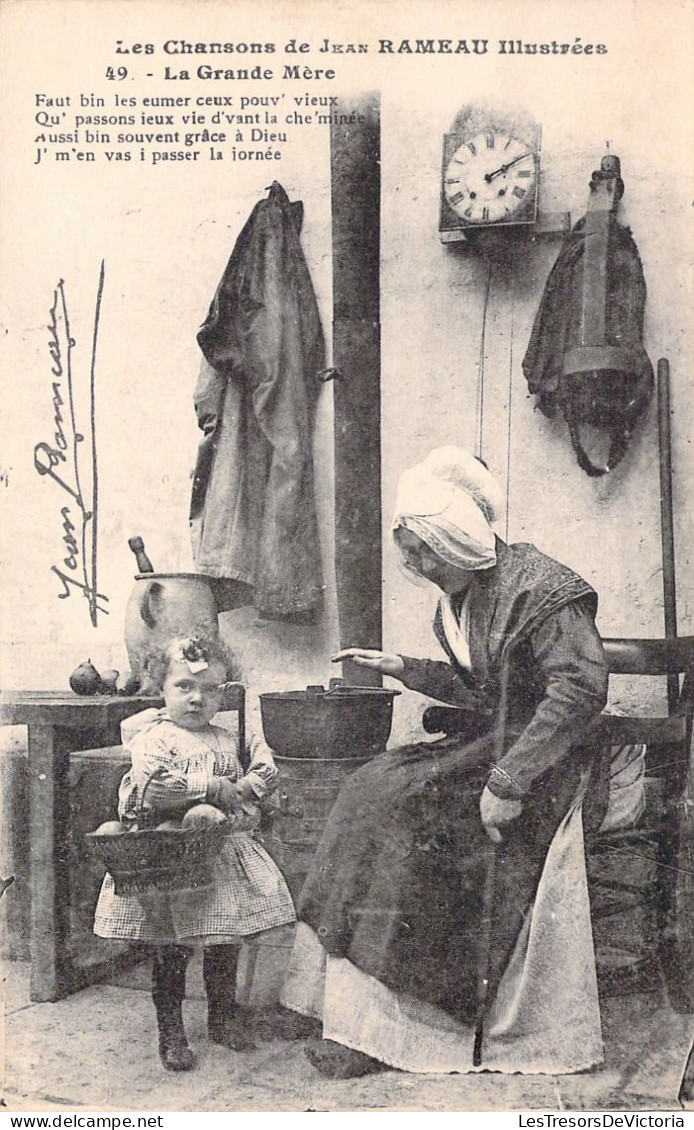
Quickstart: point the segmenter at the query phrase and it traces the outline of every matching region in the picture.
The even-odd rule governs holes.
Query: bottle
[[[145,551],[144,543],[141,537],[136,536],[129,539],[128,544],[130,548],[135,555],[139,573],[153,573],[154,569]]]

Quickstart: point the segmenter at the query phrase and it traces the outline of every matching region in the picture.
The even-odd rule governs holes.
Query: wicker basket
[[[170,891],[195,890],[212,885],[214,861],[227,835],[257,826],[257,821],[252,817],[238,817],[210,827],[175,830],[138,827],[136,831],[117,834],[88,833],[85,837],[91,848],[111,875],[117,895],[145,894],[149,891]],[[137,820],[139,826],[146,820],[147,814],[143,807],[145,793],[153,777],[145,785],[138,807]]]

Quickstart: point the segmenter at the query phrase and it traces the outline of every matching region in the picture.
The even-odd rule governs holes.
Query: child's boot
[[[171,945],[157,948],[154,959],[152,985],[152,994],[157,1016],[159,1036],[159,1053],[163,1066],[170,1071],[189,1071],[195,1064],[195,1056],[187,1042],[183,1024],[182,1006],[185,996],[186,968],[192,952],[187,947]]]
[[[232,945],[217,945],[204,948],[203,963],[203,975],[208,1004],[208,1033],[211,1041],[237,1051],[253,1049],[257,1046],[253,1039],[249,1011],[238,1006],[235,1000],[236,978],[239,948]]]

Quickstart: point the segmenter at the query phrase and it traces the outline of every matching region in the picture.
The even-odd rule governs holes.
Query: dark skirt
[[[456,736],[387,751],[354,773],[344,785],[335,804],[299,900],[298,917],[314,929],[328,954],[346,958],[389,988],[428,1001],[469,1025],[475,1016],[477,966],[484,882],[492,845],[480,822],[479,801],[494,753],[494,735],[488,732],[472,741]],[[574,793],[579,774],[573,766],[547,777],[533,797],[524,802],[523,814],[510,825],[496,853],[488,1000],[492,1000],[534,897],[548,847]]]

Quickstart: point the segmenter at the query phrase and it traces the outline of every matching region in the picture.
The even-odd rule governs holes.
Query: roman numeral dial
[[[538,157],[535,145],[503,132],[488,128],[463,142],[448,156],[443,175],[443,199],[464,225],[486,225],[518,222],[522,219],[533,218],[538,170]],[[531,203],[533,215],[528,217]]]

